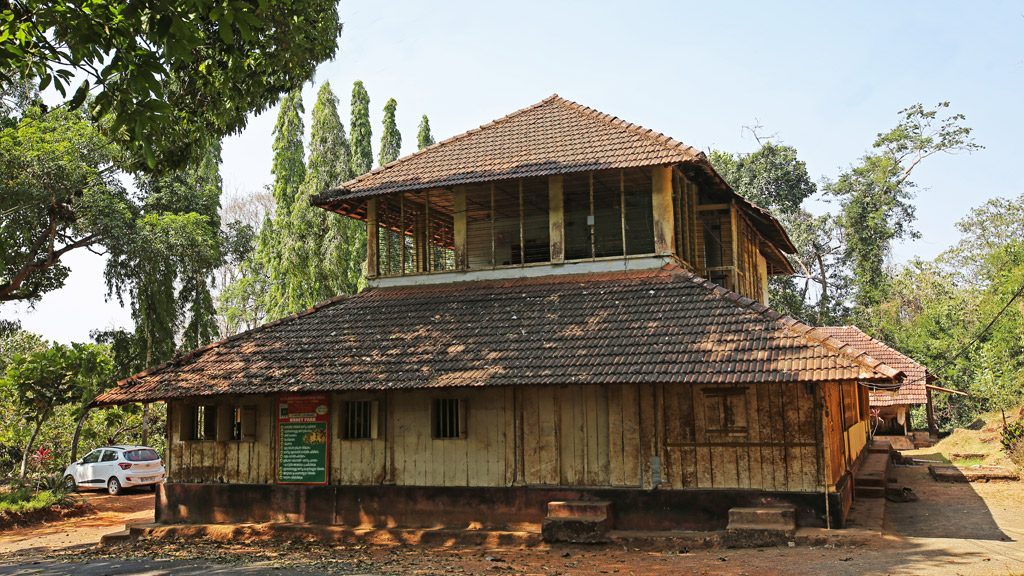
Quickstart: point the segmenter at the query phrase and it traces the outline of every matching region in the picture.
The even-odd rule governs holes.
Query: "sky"
[[[929,107],[949,100],[950,111],[963,114],[982,150],[969,155],[937,155],[915,169],[918,240],[895,245],[891,260],[896,266],[916,257],[931,259],[958,240],[955,222],[991,197],[1019,197],[1024,191],[1018,143],[1024,117],[1020,103],[1024,86],[1024,6],[1018,2],[976,2],[969,4],[936,1],[791,3],[759,2],[448,2],[341,0],[338,9],[345,24],[335,59],[319,66],[314,82],[303,87],[307,131],[317,89],[328,81],[343,103],[340,112],[346,123],[352,82],[362,80],[369,94],[376,156],[385,101],[395,97],[404,155],[415,151],[419,118],[427,113],[435,140],[443,140],[538,102],[552,93],[654,130],[705,151],[752,152],[758,145],[745,126],[761,126],[759,133],[796,149],[815,181],[834,178],[868,152],[877,134],[896,126],[899,110],[920,102]],[[22,305],[4,305],[0,315],[20,319],[24,328],[59,342],[88,341],[90,329],[131,326],[130,311],[106,297],[101,257],[86,252],[67,259],[72,271],[63,289],[45,295],[32,310]],[[251,118],[245,131],[224,140],[222,172],[226,194],[256,190],[271,182],[272,132],[277,109]]]

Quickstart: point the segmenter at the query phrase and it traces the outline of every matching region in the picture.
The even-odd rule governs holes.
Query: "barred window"
[[[439,398],[433,400],[432,413],[432,435],[434,439],[457,438],[465,437],[465,416],[464,404],[462,400],[457,398]]]
[[[377,438],[378,422],[378,401],[360,400],[358,401],[345,401],[342,416],[344,420],[341,427],[343,438],[351,440],[360,439],[372,439]]]

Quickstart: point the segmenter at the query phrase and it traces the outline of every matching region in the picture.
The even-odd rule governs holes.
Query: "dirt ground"
[[[315,543],[251,542],[214,543],[179,540],[141,540],[103,549],[85,551],[104,533],[120,529],[125,522],[152,518],[153,499],[148,493],[115,498],[103,495],[89,495],[90,502],[100,510],[100,515],[0,536],[0,573],[16,573],[5,569],[40,562],[53,567],[57,562],[98,563],[142,558],[170,563],[198,559],[225,566],[309,571],[340,574],[531,574],[549,576],[583,574],[643,574],[756,575],[778,574],[843,576],[864,574],[941,575],[1024,574],[1024,483],[942,484],[930,480],[926,467],[897,468],[898,479],[919,494],[919,502],[888,503],[884,527],[885,536],[867,544],[818,547],[803,546],[755,549],[686,550],[668,539],[637,548],[621,544],[596,546],[546,545],[525,550],[475,547],[436,547],[328,546]]]

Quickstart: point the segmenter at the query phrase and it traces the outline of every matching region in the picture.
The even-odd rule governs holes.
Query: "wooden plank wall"
[[[197,401],[168,401],[168,420],[170,424],[168,448],[168,482],[178,482],[272,483],[274,479],[276,438],[273,418],[276,405],[275,396],[245,396]],[[187,434],[187,423],[195,404],[214,404],[226,411],[235,406],[255,406],[257,415],[256,438],[251,441],[232,441],[224,439],[203,441],[195,441],[183,438],[183,434]]]
[[[330,411],[330,462],[329,482],[333,484],[379,484],[383,482],[387,473],[386,444],[386,411],[385,394],[381,392],[375,393],[337,393],[332,395]],[[345,402],[362,400],[377,401],[378,419],[377,438],[350,440],[343,438],[342,428],[344,421]]]
[[[698,222],[696,233],[697,251],[696,263],[697,273],[709,278],[716,271],[708,270],[705,255],[705,223],[719,222],[721,228],[720,236],[722,245],[722,267],[730,269],[723,271],[726,275],[726,287],[746,297],[763,302],[762,266],[759,262],[759,249],[760,235],[743,214],[735,205],[702,206],[697,212]]]
[[[708,420],[707,393],[723,386],[664,385],[665,440],[664,479],[674,489],[697,488],[737,488],[785,491],[818,491],[821,487],[823,470],[819,459],[818,444],[820,420],[817,416],[816,390],[808,394],[805,385],[791,384],[763,384],[739,387],[744,398],[746,432],[714,432]]]
[[[514,466],[512,448],[514,443],[505,441],[514,437],[514,392],[510,387],[478,390],[393,392],[388,394],[393,422],[393,440],[390,444],[394,483],[399,485],[430,486],[504,486],[512,484]],[[438,397],[461,398],[466,411],[466,434],[461,438],[437,439],[432,437],[430,422],[430,406],[433,399]]]
[[[793,384],[732,385],[725,387],[743,398],[743,431],[715,431],[716,404],[708,400],[721,386],[668,384],[660,385],[564,386],[407,391],[368,394],[340,393],[332,395],[330,483],[346,485],[475,486],[551,486],[652,488],[653,458],[661,458],[661,488],[742,489],[809,492],[821,490],[826,472],[833,483],[845,469],[844,432],[835,416],[840,413],[838,386]],[[256,442],[182,440],[179,414],[189,409],[189,403],[171,402],[168,410],[172,421],[169,460],[171,482],[273,483],[276,397],[255,396],[217,402],[221,404],[256,403],[259,415]],[[338,434],[343,403],[348,399],[378,401],[380,422],[377,439],[343,441]],[[464,437],[438,440],[431,435],[430,406],[437,397],[460,398],[466,411]],[[830,410],[824,422],[819,416],[822,397]],[[821,450],[823,436],[831,440],[829,449]]]

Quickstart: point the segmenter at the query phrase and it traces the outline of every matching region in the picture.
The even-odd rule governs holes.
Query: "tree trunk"
[[[21,464],[20,473],[20,477],[24,479],[26,472],[27,462],[33,446],[41,429],[41,427],[49,411],[48,409],[41,414],[37,420],[35,429],[24,452]]]
[[[73,437],[71,448],[70,458],[71,462],[77,461],[77,455],[81,432],[85,421],[87,418],[91,407],[86,406],[82,415],[79,419]]]

